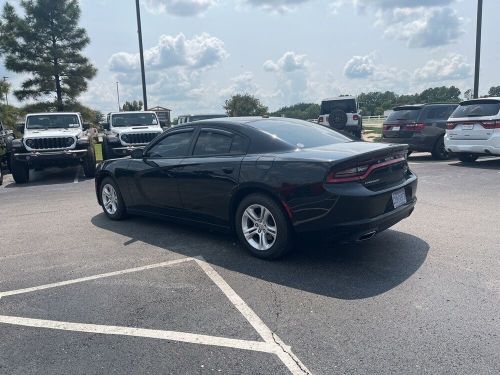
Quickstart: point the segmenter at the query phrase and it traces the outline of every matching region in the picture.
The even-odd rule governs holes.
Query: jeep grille
[[[37,150],[58,149],[62,149],[71,147],[75,142],[74,138],[70,137],[52,137],[48,138],[35,138],[26,140],[26,144],[29,148]]]
[[[122,134],[121,137],[122,142],[123,142],[127,144],[146,144],[150,142],[160,134],[158,133],[134,133],[130,134]]]

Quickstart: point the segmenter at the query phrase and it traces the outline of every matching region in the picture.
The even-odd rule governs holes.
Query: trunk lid
[[[500,119],[499,115],[500,109],[500,100],[494,99],[480,99],[476,100],[472,100],[461,103],[459,107],[454,111],[449,120],[447,126],[447,134],[450,140],[486,140],[491,137],[496,128],[500,128]]]
[[[423,130],[423,124],[420,124],[418,121],[422,108],[421,106],[403,106],[401,107],[396,107],[384,122],[383,127],[383,136],[386,138],[408,138],[413,136],[417,132]]]

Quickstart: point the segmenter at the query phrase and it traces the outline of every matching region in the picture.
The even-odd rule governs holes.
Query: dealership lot
[[[497,373],[499,364],[500,330],[500,264],[498,260],[500,210],[500,159],[484,159],[469,167],[457,161],[433,162],[427,154],[411,155],[411,167],[420,177],[417,208],[411,217],[371,241],[353,245],[333,245],[309,239],[301,240],[297,251],[281,261],[267,262],[249,256],[231,237],[179,225],[135,217],[123,222],[108,221],[95,201],[93,181],[84,179],[81,169],[34,171],[30,185],[16,186],[9,175],[0,189],[0,342],[0,373],[79,373],[271,374],[304,373],[324,374],[401,373]]]

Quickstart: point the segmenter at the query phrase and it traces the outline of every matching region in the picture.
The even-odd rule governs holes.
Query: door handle
[[[222,171],[226,174],[232,174],[234,170],[234,168],[223,168]]]

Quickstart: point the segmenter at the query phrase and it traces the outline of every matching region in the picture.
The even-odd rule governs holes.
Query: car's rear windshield
[[[329,128],[319,125],[304,121],[263,120],[250,123],[250,125],[271,135],[276,138],[281,140],[294,147],[301,148],[309,148],[325,146],[331,144],[351,142],[351,139]]]
[[[115,127],[143,126],[152,125],[158,125],[158,121],[156,115],[152,113],[119,113],[121,114],[116,114],[112,116],[112,126]]]
[[[27,117],[26,128],[29,129],[60,129],[77,128],[81,125],[79,119],[77,115],[63,114],[53,114],[51,115],[31,115]]]
[[[421,109],[420,107],[404,107],[402,108],[395,108],[389,115],[386,120],[387,122],[408,121],[415,121],[417,120],[420,113]]]
[[[339,109],[347,113],[357,113],[356,103],[355,99],[338,99],[340,100],[335,100],[323,101],[321,105],[321,110],[320,115],[324,115],[332,113],[334,110]]]
[[[500,111],[500,102],[495,100],[482,100],[478,101],[473,101],[465,102],[461,103],[459,107],[452,113],[451,118],[476,117],[489,116],[493,116],[497,115]]]

